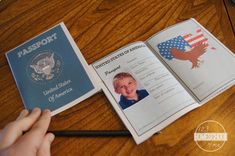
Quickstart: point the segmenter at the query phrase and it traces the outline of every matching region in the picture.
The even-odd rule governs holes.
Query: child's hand
[[[30,114],[27,110],[23,110],[19,116],[16,120],[8,124],[4,129],[0,131],[0,155],[7,156],[50,156],[50,146],[52,142],[54,139],[54,135],[51,133],[47,133],[47,129],[48,129],[51,118],[50,111],[48,110],[44,110],[41,114],[41,110],[39,108],[35,108]],[[25,132],[24,134],[22,133]]]

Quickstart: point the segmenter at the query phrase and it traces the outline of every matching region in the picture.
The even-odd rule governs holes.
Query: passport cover
[[[91,91],[95,88],[89,76],[85,65],[81,54],[75,43],[69,33],[67,29],[63,23],[58,25],[39,35],[34,38],[29,40],[17,47],[7,53],[6,56],[12,71],[15,80],[24,104],[27,109],[32,110],[35,106],[43,109],[49,108],[52,111],[56,110],[83,96]]]

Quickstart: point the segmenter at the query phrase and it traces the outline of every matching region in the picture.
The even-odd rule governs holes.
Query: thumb
[[[51,155],[50,152],[51,154],[50,150],[51,144],[53,141],[55,137],[54,134],[50,133],[47,133],[44,137],[41,145],[37,153],[37,156],[49,156]]]

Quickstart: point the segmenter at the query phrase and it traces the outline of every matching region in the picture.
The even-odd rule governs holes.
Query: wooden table
[[[140,1],[136,0],[99,0],[95,1],[91,0],[78,1],[58,0],[52,0],[48,1],[42,0],[0,0],[0,7],[0,113],[0,128],[15,119],[23,108],[22,102],[6,59],[4,55],[7,51],[62,21],[66,24],[75,41],[89,64],[95,61],[118,48],[134,41],[145,40],[155,33],[168,26],[192,17],[196,19],[229,48],[235,52],[235,6],[228,0],[144,0]],[[235,86],[215,98],[203,106],[185,115],[164,129],[160,135],[155,135],[143,143],[137,146],[131,137],[107,138],[56,138],[52,145],[52,155],[60,156],[69,155],[155,155],[235,155]],[[53,117],[49,130],[72,130],[76,129],[99,130],[122,130],[126,128],[115,112],[103,93],[98,93],[92,97],[69,109]],[[225,128],[228,135],[228,140],[221,149],[216,152],[210,153],[205,152],[196,145],[193,138],[196,127],[205,120],[215,120],[221,123]]]

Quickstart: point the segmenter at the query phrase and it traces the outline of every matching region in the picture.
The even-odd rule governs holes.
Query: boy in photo
[[[119,103],[123,110],[131,106],[137,102],[141,100],[147,96],[149,95],[147,91],[143,89],[144,90],[137,90],[137,83],[133,76],[132,75],[128,73],[122,72],[123,73],[119,73],[113,77],[113,83],[114,89],[116,93],[121,95]]]

